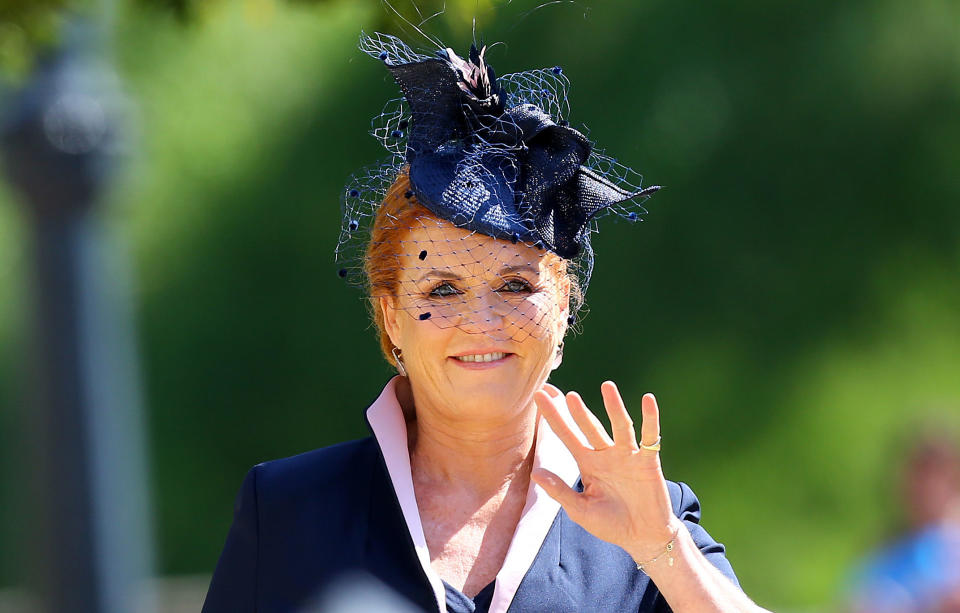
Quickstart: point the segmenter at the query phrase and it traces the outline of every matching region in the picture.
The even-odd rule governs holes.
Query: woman
[[[301,610],[346,571],[363,571],[426,611],[761,611],[741,592],[722,548],[699,525],[699,502],[687,486],[666,481],[660,467],[659,407],[651,394],[642,397],[640,438],[614,383],[600,386],[613,433],[609,435],[575,392],[564,395],[546,380],[562,359],[563,337],[575,320],[592,268],[590,237],[597,214],[611,211],[636,220],[628,202],[645,198],[657,188],[637,189],[564,120],[566,79],[559,68],[508,75],[498,80],[475,47],[466,61],[447,48],[434,57],[418,55],[393,37],[377,35],[362,40],[362,49],[386,63],[405,95],[388,108],[373,131],[394,155],[385,164],[357,175],[346,191],[341,257],[359,248],[362,267],[341,269],[341,276],[362,272],[385,357],[399,370],[366,413],[373,437],[259,465],[250,471],[238,496],[235,517],[203,608],[206,613]]]

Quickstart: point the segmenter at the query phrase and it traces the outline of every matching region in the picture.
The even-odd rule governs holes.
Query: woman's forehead
[[[548,253],[526,244],[496,239],[486,235],[459,228],[444,220],[423,217],[418,218],[399,240],[397,252],[399,266],[413,273],[418,270],[443,269],[470,275],[478,275],[484,272],[499,273],[506,269],[528,270],[534,273],[542,273],[553,259],[545,257]]]

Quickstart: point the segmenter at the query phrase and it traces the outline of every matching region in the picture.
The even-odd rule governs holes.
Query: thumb
[[[531,479],[547,493],[552,498],[559,502],[564,509],[571,518],[575,518],[579,514],[581,498],[580,500],[580,494],[568,486],[561,478],[551,471],[541,468],[537,468],[531,472]]]

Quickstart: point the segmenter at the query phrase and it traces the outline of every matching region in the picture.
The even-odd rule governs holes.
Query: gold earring
[[[557,346],[552,368],[552,370],[556,370],[561,365],[563,356],[563,340]]]
[[[399,375],[403,377],[408,377],[407,372],[405,367],[403,363],[401,355],[402,353],[397,347],[393,347],[391,352],[395,360],[397,370]]]

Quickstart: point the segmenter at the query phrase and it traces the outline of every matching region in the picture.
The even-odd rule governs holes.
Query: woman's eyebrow
[[[419,283],[428,278],[432,278],[448,280],[462,280],[461,276],[446,269],[427,269],[421,276],[417,278],[415,282]],[[498,276],[503,276],[519,272],[526,272],[532,275],[539,275],[539,268],[529,264],[513,265],[504,267],[499,271]]]
[[[429,277],[432,277],[440,279],[453,280],[461,280],[460,276],[448,270],[442,269],[429,269],[420,276],[416,281],[418,283]]]
[[[524,264],[522,265],[513,265],[502,268],[499,274],[501,276],[518,272],[526,272],[535,275],[539,275],[539,268],[529,264]]]

